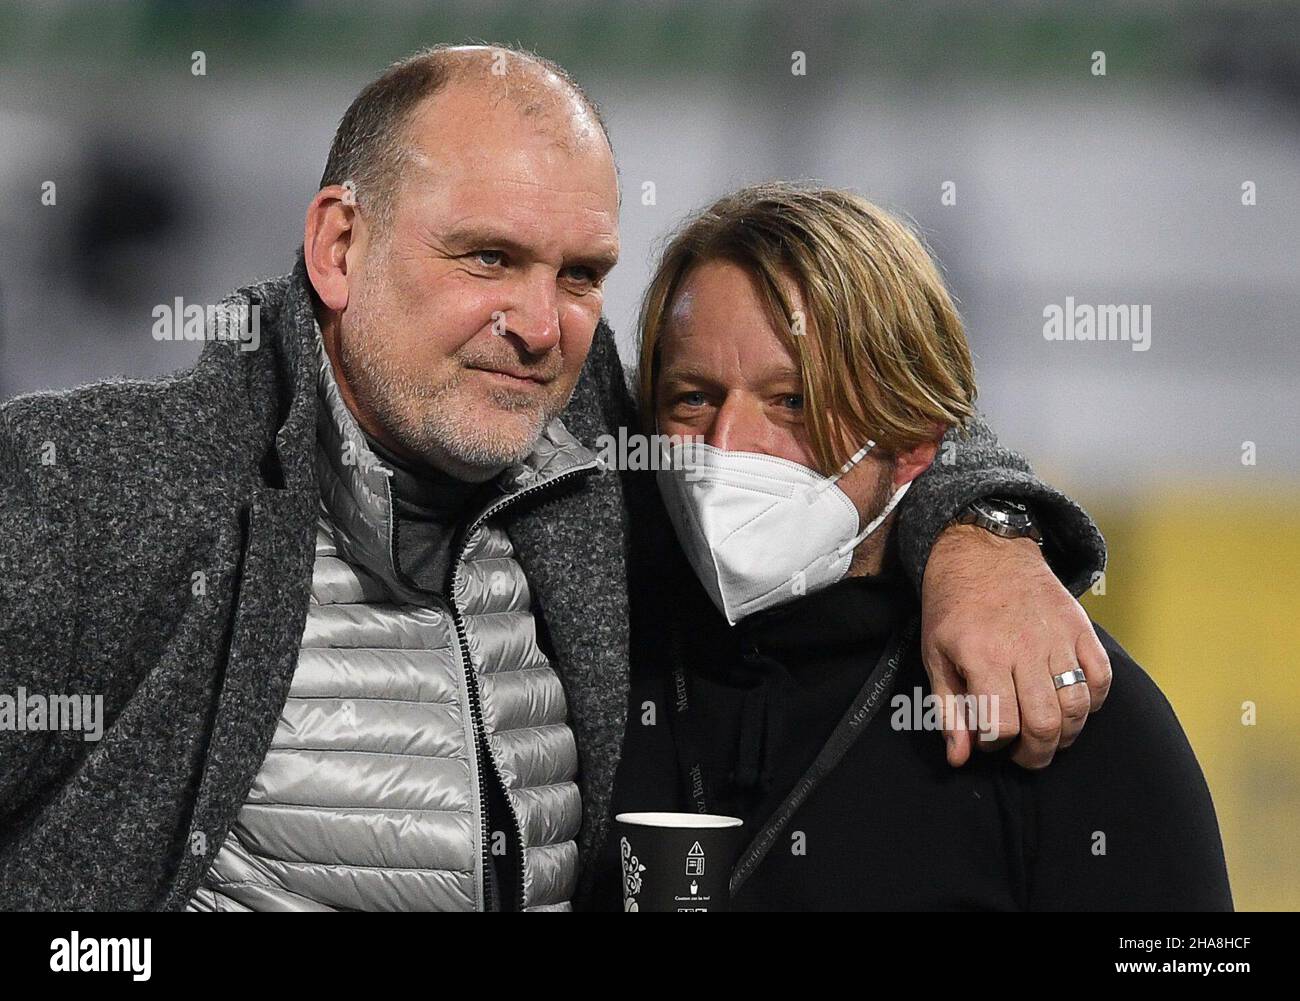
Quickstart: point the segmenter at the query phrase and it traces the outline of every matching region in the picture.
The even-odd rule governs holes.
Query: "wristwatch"
[[[982,498],[971,502],[953,521],[958,524],[973,524],[1003,538],[1030,538],[1041,547],[1043,542],[1041,533],[1028,506],[1020,502],[998,498]]]

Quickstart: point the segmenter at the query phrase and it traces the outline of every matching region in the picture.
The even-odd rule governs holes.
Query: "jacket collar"
[[[287,411],[271,407],[272,419],[283,416],[275,432],[272,467],[278,467],[281,482],[271,484],[301,495],[315,492],[311,442],[314,437],[317,375],[312,341],[317,324],[305,263],[300,253],[295,269],[289,274],[242,290],[235,295],[244,297],[250,305],[260,306],[262,329],[274,334],[264,340],[259,350],[271,353],[273,359],[270,367],[250,359],[250,379],[264,376],[268,369],[281,385],[273,396],[287,403]]]

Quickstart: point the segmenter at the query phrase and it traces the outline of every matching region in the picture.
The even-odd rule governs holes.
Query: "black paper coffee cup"
[[[621,862],[624,910],[658,912],[709,912],[730,910],[729,880],[742,844],[743,822],[738,818],[707,814],[650,812],[617,814],[615,828]]]

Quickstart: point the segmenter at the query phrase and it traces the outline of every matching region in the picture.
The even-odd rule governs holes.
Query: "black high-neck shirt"
[[[497,490],[494,482],[468,483],[425,464],[419,464],[397,455],[363,431],[370,448],[392,472],[390,483],[394,509],[394,558],[398,572],[425,590],[446,595],[453,545],[461,528]]]
[[[707,720],[708,740],[697,743],[705,774],[708,811],[742,818],[751,832],[778,806],[816,757],[872,671],[893,631],[915,612],[917,606],[907,583],[896,571],[879,576],[853,577],[790,603],[750,616],[731,628],[698,629],[692,634],[699,645],[689,653],[691,699],[699,719]],[[705,637],[715,648],[705,653]]]

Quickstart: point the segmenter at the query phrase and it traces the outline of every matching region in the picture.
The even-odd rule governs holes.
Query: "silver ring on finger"
[[[1058,690],[1073,685],[1085,682],[1087,678],[1081,668],[1076,668],[1071,671],[1059,674],[1053,676],[1054,687]]]

